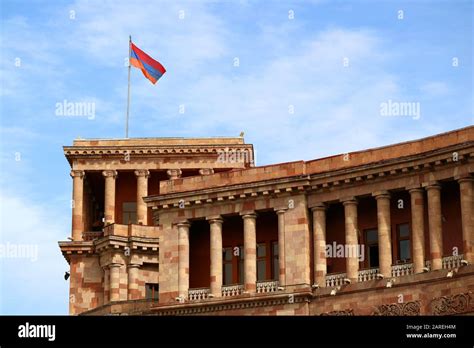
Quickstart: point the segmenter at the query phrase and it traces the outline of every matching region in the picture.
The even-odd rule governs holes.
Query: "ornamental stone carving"
[[[468,312],[473,310],[472,294],[473,293],[469,292],[459,294],[447,296],[443,296],[433,299],[430,304],[431,310],[432,315],[450,315],[464,313]]]
[[[399,303],[395,303],[383,305],[378,306],[372,314],[372,315],[377,316],[415,316],[420,315],[420,310],[421,306],[419,301],[411,301],[413,302]]]

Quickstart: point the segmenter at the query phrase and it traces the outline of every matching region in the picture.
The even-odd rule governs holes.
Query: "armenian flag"
[[[139,68],[143,73],[145,77],[151,81],[154,84],[159,80],[166,71],[166,69],[157,61],[152,58],[136,46],[130,41],[130,64],[135,67]]]

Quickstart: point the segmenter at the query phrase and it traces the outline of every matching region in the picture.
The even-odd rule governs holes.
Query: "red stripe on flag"
[[[152,58],[132,43],[131,44],[131,49],[135,52],[139,59],[143,61],[147,64],[151,66],[162,73],[163,75],[166,71],[166,69],[157,61]]]

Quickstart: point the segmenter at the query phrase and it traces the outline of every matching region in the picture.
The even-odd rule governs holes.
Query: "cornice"
[[[177,145],[127,145],[105,146],[63,146],[64,155],[70,160],[72,158],[103,158],[103,156],[114,157],[122,157],[126,155],[144,157],[187,155],[187,156],[218,155],[220,151],[239,150],[251,151],[253,153],[253,144],[221,144],[199,145],[187,145],[179,144]]]
[[[347,187],[365,182],[374,182],[378,180],[387,180],[409,175],[428,173],[440,169],[438,168],[474,162],[474,142],[468,142],[413,156],[408,156],[354,167],[314,174],[292,176],[232,185],[198,189],[193,191],[176,192],[146,197],[144,201],[153,209],[168,209],[179,208],[181,199],[186,207],[229,201],[238,201],[242,199],[264,197],[276,197],[298,193],[312,193]],[[457,152],[457,161],[453,160],[453,152]]]
[[[127,246],[132,250],[142,253],[147,253],[156,254],[159,250],[159,238],[150,238],[131,236],[133,237],[126,237],[109,235],[92,241],[61,241],[58,243],[62,253],[68,263],[70,262],[70,257],[73,255],[99,255],[110,250],[124,250]]]

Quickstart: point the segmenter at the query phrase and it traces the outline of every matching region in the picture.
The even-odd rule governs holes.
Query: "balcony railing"
[[[112,236],[131,237],[154,238],[159,238],[159,227],[157,226],[142,225],[132,224],[127,225],[114,223],[109,225],[105,226],[103,230],[104,232],[104,236]]]
[[[277,292],[278,290],[279,282],[277,281],[258,281],[256,285],[256,292],[259,293],[266,293]]]
[[[92,241],[96,239],[98,239],[104,236],[104,232],[102,231],[85,231],[82,233],[83,241]]]
[[[222,286],[222,295],[223,297],[227,297],[241,295],[244,289],[244,285],[240,284],[237,284],[233,285],[226,285]]]
[[[461,267],[461,262],[463,259],[463,254],[459,254],[461,255],[453,256],[443,257],[442,262],[442,268],[450,270],[451,269]]]
[[[368,281],[376,279],[378,272],[379,274],[379,269],[377,268],[372,268],[370,269],[362,270],[358,272],[358,281],[361,282]]]
[[[414,268],[413,263],[408,263],[404,264],[394,265],[392,267],[392,277],[398,277],[408,275],[410,275],[414,273]]]
[[[188,299],[191,301],[196,301],[206,299],[208,298],[210,291],[210,289],[208,288],[198,288],[196,289],[189,289],[188,292]]]
[[[345,273],[338,273],[336,274],[330,274],[326,276],[326,287],[332,287],[339,286],[344,284],[344,279],[347,278],[347,274]]]

